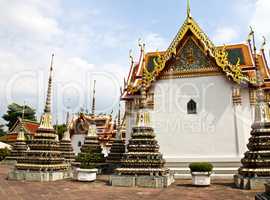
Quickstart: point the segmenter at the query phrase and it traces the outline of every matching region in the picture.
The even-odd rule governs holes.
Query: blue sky
[[[69,106],[72,113],[78,112],[81,107],[89,109],[90,105],[90,93],[92,80],[97,78],[97,112],[110,112],[118,106],[119,88],[128,72],[129,68],[129,49],[133,49],[134,56],[138,57],[139,49],[137,43],[138,39],[142,37],[148,51],[163,50],[167,48],[185,19],[186,15],[186,0],[93,0],[89,1],[81,0],[51,0],[47,1],[39,0],[0,0],[0,88],[0,116],[4,113],[8,104],[14,101],[21,103],[25,101],[37,109],[39,116],[42,111],[44,104],[50,54],[55,52],[54,95],[54,115],[62,122]],[[268,24],[270,5],[269,0],[191,0],[191,9],[192,15],[215,44],[239,43],[246,40],[250,25],[254,25],[258,38],[264,35],[270,40],[270,28]]]

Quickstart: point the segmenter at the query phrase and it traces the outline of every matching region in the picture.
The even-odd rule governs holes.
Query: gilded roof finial
[[[130,49],[129,52],[129,56],[131,64],[133,65],[134,61],[134,59],[132,49]]]
[[[52,87],[52,80],[53,64],[54,54],[52,54],[50,69],[49,76],[48,85],[47,96],[45,106],[44,112],[47,113],[51,113],[51,103]]]
[[[190,18],[191,18],[191,11],[190,4],[190,0],[187,0],[187,17]]]
[[[252,27],[250,25],[250,30],[249,37],[251,42],[252,40],[253,46],[253,54],[256,58],[256,53],[257,49],[256,48],[255,37],[255,33]]]
[[[141,38],[138,39],[138,44],[142,52],[143,51],[145,50],[145,44]]]
[[[95,91],[96,84],[96,80],[94,80],[93,92],[92,105],[92,113],[91,113],[94,117],[95,113],[95,97],[96,89]]]
[[[266,45],[266,39],[264,35],[263,38],[263,42],[261,46],[261,50],[265,50],[264,49]]]

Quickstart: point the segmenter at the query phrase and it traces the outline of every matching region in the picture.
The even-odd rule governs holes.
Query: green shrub
[[[100,154],[89,152],[85,153],[81,153],[76,157],[76,161],[79,162],[80,162],[80,168],[85,169],[92,169],[96,168],[96,164],[94,163],[97,163],[102,159]]]
[[[5,158],[6,157],[10,155],[10,150],[7,148],[1,148],[0,151],[0,161],[4,160]]]
[[[189,166],[191,172],[212,172],[213,169],[213,165],[210,163],[206,162],[202,162],[200,163],[191,163]]]

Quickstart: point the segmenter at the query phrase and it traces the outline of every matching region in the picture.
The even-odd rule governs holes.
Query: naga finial
[[[129,51],[129,57],[132,65],[134,62],[133,52],[131,48]]]
[[[266,38],[267,37],[263,36],[263,42],[261,46],[261,50],[265,50],[264,49],[266,45]]]
[[[138,39],[138,44],[141,49],[141,51],[144,51],[145,49],[145,44],[141,38]]]
[[[250,25],[250,34],[249,32],[250,42],[252,39],[253,45],[253,53],[256,58],[256,50],[257,52],[256,46],[255,37],[255,33],[252,27]]]

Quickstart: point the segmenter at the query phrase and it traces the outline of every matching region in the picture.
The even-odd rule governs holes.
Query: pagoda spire
[[[48,82],[48,86],[47,95],[45,107],[44,112],[47,113],[51,113],[51,103],[52,87],[52,80],[53,64],[54,54],[52,54],[50,69],[49,79]]]
[[[96,89],[95,91],[96,84],[96,80],[94,80],[93,94],[92,101],[92,109],[91,113],[94,117],[95,113],[95,105],[96,107],[95,102],[95,97]]]
[[[122,139],[121,132],[121,116],[120,105],[120,101],[119,103],[118,114],[117,125],[116,130],[117,128],[116,139],[121,140]]]
[[[190,18],[191,16],[191,11],[190,4],[190,0],[187,0],[187,18]]]
[[[52,120],[51,110],[51,106],[52,88],[52,80],[53,64],[54,54],[52,54],[50,69],[49,76],[48,85],[46,101],[43,115],[41,116],[40,127],[41,128],[49,129],[53,129]]]
[[[25,113],[25,103],[24,103],[22,111],[22,117],[20,121],[21,121],[21,124],[19,132],[17,136],[17,141],[25,141],[24,131],[23,128],[23,124]]]
[[[257,86],[256,95],[257,101],[255,109],[255,119],[254,123],[256,124],[268,122],[270,123],[269,108],[269,107],[265,101],[265,93],[263,87],[264,83],[264,79],[262,76],[261,70],[260,70],[258,62],[258,56],[256,52],[255,35],[253,30],[252,38],[253,36],[253,48],[254,50],[253,55],[255,66],[256,71],[256,75],[257,83],[256,81]],[[264,46],[266,42],[264,38],[263,46],[262,44],[262,51],[264,48]]]
[[[250,43],[253,42],[253,58],[256,71],[256,96],[255,113],[254,122],[252,125],[251,137],[249,139],[249,143],[247,144],[248,150],[244,155],[244,157],[241,161],[242,165],[238,170],[239,174],[235,176],[235,180],[236,186],[245,189],[251,189],[255,187],[251,183],[251,179],[257,183],[258,185],[262,184],[264,179],[269,179],[270,175],[269,159],[270,157],[269,155],[270,147],[267,142],[270,138],[270,131],[269,133],[270,123],[269,108],[268,104],[265,99],[265,93],[263,88],[264,84],[264,78],[261,72],[258,61],[258,55],[256,52],[255,35],[253,30],[251,28],[250,39]],[[248,184],[242,184],[244,180]]]

